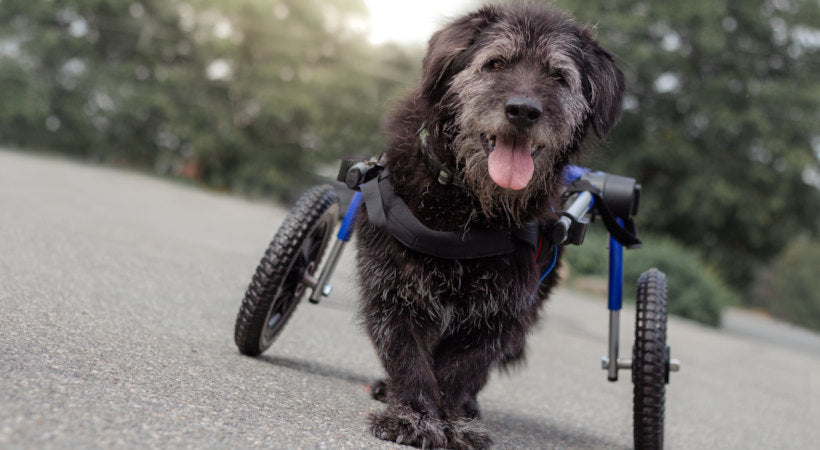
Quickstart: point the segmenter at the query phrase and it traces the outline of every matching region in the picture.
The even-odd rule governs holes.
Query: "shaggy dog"
[[[562,170],[592,133],[603,139],[619,117],[625,80],[610,54],[600,48],[588,30],[578,26],[569,16],[543,4],[488,5],[447,25],[432,36],[423,63],[421,85],[397,106],[387,124],[386,174],[394,191],[418,220],[430,229],[443,231],[512,230],[533,222],[546,231],[555,220],[560,204]],[[533,246],[518,242],[510,253],[478,258],[442,258],[407,248],[384,228],[373,224],[363,213],[356,225],[361,296],[360,316],[387,374],[385,380],[373,385],[388,407],[368,417],[373,434],[380,439],[422,447],[485,448],[493,443],[480,422],[476,396],[488,380],[491,369],[504,368],[523,359],[525,338],[538,319],[540,305],[558,280],[555,269],[541,281],[542,272],[558,255],[558,249],[542,242],[546,258]]]

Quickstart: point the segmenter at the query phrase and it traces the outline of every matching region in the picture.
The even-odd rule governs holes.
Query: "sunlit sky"
[[[370,41],[376,45],[390,41],[409,44],[425,44],[433,32],[450,19],[468,11],[473,6],[477,4],[476,0],[364,0],[371,14],[370,35]]]

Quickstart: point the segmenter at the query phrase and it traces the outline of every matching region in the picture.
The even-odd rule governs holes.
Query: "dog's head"
[[[612,56],[598,45],[589,31],[579,26],[567,15],[540,3],[500,6],[489,6],[456,20],[433,35],[423,62],[421,94],[434,108],[445,112],[454,123],[457,135],[453,147],[465,181],[481,194],[485,211],[494,208],[497,201],[521,203],[538,191],[549,190],[556,175],[556,162],[564,162],[578,148],[591,129],[603,139],[619,117],[624,86],[624,76],[614,63]],[[517,207],[508,203],[506,210]]]

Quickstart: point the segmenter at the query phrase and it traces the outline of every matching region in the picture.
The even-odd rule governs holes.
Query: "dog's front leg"
[[[379,308],[379,314],[365,315],[365,323],[387,375],[387,407],[384,411],[371,414],[369,418],[372,431],[377,438],[404,444],[425,447],[445,447],[447,442],[440,410],[440,394],[433,367],[431,351],[428,344],[430,340],[424,331],[432,329],[419,323],[424,321],[411,312],[397,308]]]
[[[442,397],[442,412],[445,419],[445,430],[450,448],[488,448],[492,443],[488,433],[478,420],[479,412],[476,397],[488,380],[491,369],[497,366],[508,358],[519,355],[525,339],[527,327],[526,320],[505,314],[499,314],[484,318],[478,326],[466,326],[443,338],[439,343],[434,354],[434,368]]]

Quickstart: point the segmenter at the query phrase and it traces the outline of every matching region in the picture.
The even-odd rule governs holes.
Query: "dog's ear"
[[[499,12],[496,6],[488,5],[475,12],[460,18],[433,34],[429,42],[427,51],[422,64],[422,81],[421,85],[422,93],[434,103],[440,100],[445,94],[449,80],[457,73],[465,68],[469,58],[462,57],[473,44],[477,35],[488,25],[498,20]]]
[[[584,46],[586,79],[584,81],[584,91],[592,109],[592,126],[599,138],[605,138],[620,116],[625,85],[625,79],[623,73],[615,64],[613,56],[608,52],[599,46],[588,29],[582,29],[581,36]]]

